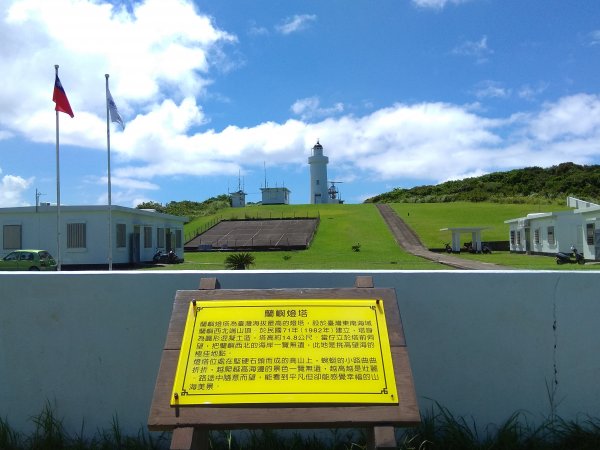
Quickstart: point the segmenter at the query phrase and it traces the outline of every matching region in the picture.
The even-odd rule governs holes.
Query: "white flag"
[[[116,105],[109,90],[107,88],[107,99],[111,122],[114,122],[120,124],[123,130],[125,127],[124,122],[119,113]]]

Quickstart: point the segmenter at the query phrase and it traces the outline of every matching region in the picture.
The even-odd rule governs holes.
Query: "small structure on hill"
[[[238,188],[237,192],[229,193],[231,205],[234,208],[246,207],[246,193],[244,192],[244,188],[242,184],[242,180],[240,175],[238,175]]]
[[[262,205],[277,204],[289,204],[290,195],[291,191],[285,187],[261,187],[262,199]]]
[[[230,192],[231,206],[234,208],[245,207],[246,205],[246,193],[242,190],[238,190],[238,191],[231,193]]]

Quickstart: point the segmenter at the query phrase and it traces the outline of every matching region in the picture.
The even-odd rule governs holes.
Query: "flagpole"
[[[108,84],[109,74],[105,74],[106,82],[106,113],[107,135],[107,150],[108,186],[108,248],[109,246],[108,255],[108,259],[109,271],[113,270],[112,269],[112,210],[111,187],[111,169],[110,146],[110,129],[109,106],[108,92],[109,92]]]
[[[59,114],[58,110],[55,112],[56,116],[56,186],[57,208],[57,270],[60,271],[61,269],[62,258],[61,257],[61,225],[60,190],[60,179],[59,146]],[[58,77],[58,71],[59,65],[55,65],[55,76]]]

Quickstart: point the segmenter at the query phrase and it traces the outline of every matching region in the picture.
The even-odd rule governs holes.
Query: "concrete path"
[[[416,234],[396,213],[388,204],[377,204],[376,206],[393,235],[398,245],[411,254],[455,268],[465,270],[510,270],[510,267],[500,266],[495,264],[468,260],[445,253],[438,253],[430,251],[423,245]]]

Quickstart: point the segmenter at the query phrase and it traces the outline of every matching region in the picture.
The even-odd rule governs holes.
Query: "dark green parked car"
[[[2,259],[0,261],[0,271],[13,271],[18,270],[41,271],[55,271],[57,268],[57,264],[53,257],[45,250],[28,250],[17,250],[10,253]]]

